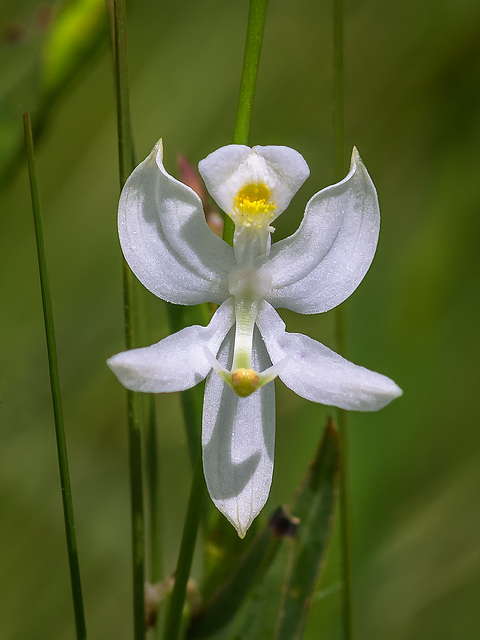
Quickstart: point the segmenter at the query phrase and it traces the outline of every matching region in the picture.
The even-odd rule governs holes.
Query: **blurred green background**
[[[479,361],[480,121],[480,4],[475,0],[383,2],[345,1],[345,89],[346,155],[356,144],[378,189],[382,213],[382,228],[376,257],[364,282],[346,303],[349,359],[390,376],[404,389],[404,396],[377,414],[350,414],[354,602],[358,638],[373,640],[476,639],[480,633],[480,434],[478,412]],[[18,158],[22,111],[29,107],[45,126],[36,150],[44,215],[89,638],[131,639],[129,492],[123,390],[105,365],[106,358],[122,348],[123,332],[120,252],[115,228],[118,191],[114,86],[103,1],[97,0],[51,6],[28,0],[3,0],[0,9],[0,167],[2,174],[0,249],[0,397],[0,637],[10,640],[74,638],[74,633],[34,239],[26,167]],[[247,0],[136,0],[129,3],[129,57],[133,124],[138,162],[162,135],[168,169],[174,174],[177,154],[184,153],[194,162],[232,139],[248,9]],[[311,167],[311,176],[277,226],[276,239],[295,230],[309,196],[333,181],[331,106],[331,2],[270,0],[251,134],[251,144],[285,144],[300,150]],[[328,410],[299,398],[279,383],[275,476],[267,510],[288,499],[312,455]],[[177,394],[158,398],[166,571],[174,567],[191,474]],[[310,615],[306,639],[339,639],[339,558],[335,540]],[[307,317],[281,312],[291,331],[301,331],[333,346],[333,315]],[[168,334],[164,308],[155,303],[152,341]]]

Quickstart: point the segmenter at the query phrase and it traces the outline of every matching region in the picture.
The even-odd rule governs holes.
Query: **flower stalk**
[[[239,144],[247,144],[248,140],[256,85],[267,9],[268,0],[250,0],[249,13],[242,74],[234,135],[234,143]]]
[[[250,0],[246,39],[243,64],[233,141],[236,144],[248,144],[250,126],[262,44],[268,0]],[[233,245],[234,224],[230,218],[226,216],[224,222],[223,239],[231,245]]]

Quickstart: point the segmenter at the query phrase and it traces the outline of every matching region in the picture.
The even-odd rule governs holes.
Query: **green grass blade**
[[[180,400],[185,428],[190,462],[193,470],[196,461],[200,445],[202,422],[202,414],[204,387],[204,383],[200,383],[191,388],[181,392],[180,396]],[[167,310],[170,332],[175,333],[190,325],[195,324],[207,325],[212,317],[206,304],[188,307],[167,303]]]
[[[252,638],[256,640],[273,640],[275,628],[282,600],[281,586],[288,568],[289,557],[292,543],[292,539],[282,539],[280,543],[274,561],[262,581],[252,590],[245,610],[241,613],[239,622],[231,626],[228,634],[215,640],[232,640]]]
[[[186,595],[187,585],[190,573],[200,520],[202,514],[203,500],[206,488],[203,475],[202,456],[199,449],[192,480],[191,488],[180,548],[179,557],[175,574],[175,580],[166,619],[164,633],[164,640],[178,640],[182,619],[182,613]]]
[[[114,0],[113,5],[114,14],[113,18],[114,30],[114,38],[113,42],[115,67],[115,78],[117,113],[117,130],[119,161],[119,171],[120,185],[122,189],[135,164],[133,150],[133,140],[131,128],[128,71],[127,44],[127,32],[125,0]]]
[[[76,537],[75,531],[73,506],[61,396],[53,314],[47,265],[44,235],[36,172],[32,131],[29,114],[25,113],[23,117],[31,193],[37,252],[41,289],[50,378],[50,382],[54,416],[58,459],[69,565],[77,639],[82,640],[86,639],[86,630]]]
[[[163,577],[163,560],[162,556],[163,540],[162,531],[160,525],[160,484],[159,461],[155,399],[152,394],[148,394],[145,399],[146,421],[146,436],[145,440],[146,458],[146,471],[148,495],[149,533],[150,563],[149,582],[153,584],[159,582]]]
[[[142,442],[139,416],[140,412],[138,397],[127,389],[127,411],[131,508],[132,561],[133,577],[134,640],[144,640],[146,632],[145,625],[144,585],[145,581],[145,525],[143,495],[142,456]],[[117,120],[120,186],[122,188],[134,167],[134,161],[130,117],[127,58],[126,8],[124,0],[114,0],[114,48],[117,112]],[[123,267],[124,308],[125,341],[127,350],[134,346],[133,309],[133,275],[124,260]]]
[[[332,61],[333,65],[332,84],[332,106],[334,145],[334,163],[335,179],[340,180],[344,178],[345,164],[344,141],[344,45],[343,22],[343,0],[333,0],[333,27],[332,31],[333,41],[333,53]]]
[[[342,580],[343,584],[342,605],[343,632],[345,640],[354,640],[352,580],[351,573],[350,514],[349,468],[348,429],[348,415],[346,411],[338,408],[337,417],[341,446],[340,493],[339,505],[340,509],[340,536],[342,563]],[[334,162],[335,180],[343,180],[345,169],[344,132],[344,35],[343,0],[333,0],[333,75],[333,110]],[[345,308],[343,304],[334,309],[336,350],[345,357],[346,351],[346,331]]]
[[[188,636],[188,640],[198,640],[206,638],[230,622],[243,603],[251,589],[263,576],[272,562],[278,550],[282,538],[289,530],[290,522],[282,509],[278,509],[266,525],[257,535],[248,547],[235,571],[228,580],[212,597],[205,605],[197,619],[193,621],[192,627]]]
[[[316,456],[297,493],[291,503],[291,513],[299,519],[298,533],[293,545],[290,568],[282,589],[283,599],[278,618],[279,623],[274,640],[301,640],[304,630],[309,609],[316,587],[331,534],[338,487],[339,457],[339,442],[337,430],[330,420],[327,426]]]

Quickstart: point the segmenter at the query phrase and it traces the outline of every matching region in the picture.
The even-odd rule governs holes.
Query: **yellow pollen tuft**
[[[231,374],[231,383],[234,390],[240,397],[246,397],[252,394],[257,388],[259,381],[259,376],[255,371],[251,369],[240,368]]]
[[[249,226],[253,225],[260,228],[262,220],[266,215],[269,220],[274,218],[273,212],[278,206],[269,200],[271,193],[267,186],[263,183],[253,183],[245,186],[239,191],[234,202],[234,213],[243,226]]]

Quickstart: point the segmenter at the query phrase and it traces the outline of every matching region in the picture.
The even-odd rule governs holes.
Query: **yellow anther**
[[[248,226],[253,225],[259,227],[263,218],[266,216],[272,220],[274,216],[272,212],[278,207],[270,200],[271,193],[267,186],[263,183],[253,183],[245,186],[239,191],[235,199],[233,213],[234,219],[243,226]]]
[[[257,388],[259,381],[259,376],[255,371],[251,369],[240,368],[231,374],[231,383],[234,390],[240,397],[246,397],[252,394]]]

